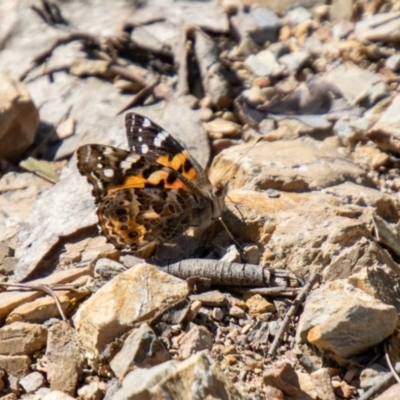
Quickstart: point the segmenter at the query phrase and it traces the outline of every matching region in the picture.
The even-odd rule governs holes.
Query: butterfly
[[[181,144],[162,128],[146,117],[135,113],[128,113],[125,118],[126,132],[130,151],[99,144],[90,144],[79,147],[77,151],[77,165],[80,172],[92,184],[101,233],[118,249],[128,249],[132,251],[139,251],[153,247],[158,244],[170,241],[184,233],[190,228],[206,228],[214,221],[220,219],[225,207],[224,198],[226,194],[226,185],[212,185],[202,167]]]

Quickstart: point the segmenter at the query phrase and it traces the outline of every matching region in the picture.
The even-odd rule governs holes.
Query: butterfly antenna
[[[230,238],[239,249],[241,253],[244,253],[244,249],[237,241],[234,237],[232,233],[230,231],[226,224],[223,220],[222,217],[219,217],[219,220],[222,225],[226,231],[228,235]]]

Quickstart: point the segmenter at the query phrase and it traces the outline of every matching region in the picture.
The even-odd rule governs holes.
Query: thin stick
[[[304,286],[294,301],[294,302],[287,312],[285,317],[277,334],[274,339],[268,352],[269,355],[275,355],[280,342],[283,335],[286,331],[288,327],[290,320],[296,313],[298,309],[303,302],[306,296],[311,289],[319,278],[319,272],[315,272],[311,274],[309,279]]]
[[[373,386],[360,397],[359,400],[368,400],[377,394],[382,389],[386,387],[391,383],[393,379],[393,374],[389,374],[385,376],[380,380]],[[395,369],[396,373],[400,373],[400,363],[396,363]]]
[[[147,98],[149,96],[153,93],[154,88],[158,85],[159,81],[158,77],[154,82],[148,85],[141,90],[124,106],[115,114],[118,115],[131,108],[135,106],[143,103]]]
[[[0,282],[0,286],[11,287],[28,290],[39,290],[44,292],[50,295],[54,300],[61,316],[64,321],[68,321],[63,311],[60,300],[56,294],[52,289],[58,290],[64,290],[74,288],[73,285],[54,285],[53,289],[48,285],[40,284],[16,283]]]
[[[393,366],[391,362],[388,350],[388,345],[386,341],[384,345],[385,356],[386,360],[391,371],[395,379],[399,384],[400,382],[400,378]]]

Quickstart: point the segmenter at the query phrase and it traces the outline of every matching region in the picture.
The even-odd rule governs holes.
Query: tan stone
[[[61,318],[60,313],[53,297],[48,296],[44,297],[41,297],[33,301],[23,304],[12,311],[6,319],[6,324],[10,324],[14,322],[21,321],[36,323],[41,323],[51,318]],[[88,296],[91,292],[85,287],[83,287],[78,290],[70,291],[57,291],[56,294],[60,302],[62,309],[67,316],[72,314],[72,313],[79,304],[80,300]],[[89,275],[83,278],[89,279]]]
[[[271,312],[275,312],[276,310],[275,306],[271,303],[266,300],[265,298],[258,294],[253,295],[249,294],[246,294],[242,296],[245,301],[250,315],[254,315],[262,313]]]
[[[75,331],[65,320],[49,327],[48,344],[46,350],[46,355],[48,360],[47,371],[47,378],[50,383],[50,390],[59,390],[68,394],[73,395],[74,394],[81,375],[84,360],[77,340]]]
[[[70,396],[67,394],[61,391],[55,390],[56,391],[51,391],[50,393],[43,397],[43,400],[74,400],[75,398]]]
[[[397,400],[399,396],[400,390],[400,383],[398,383],[393,385],[377,397],[376,396],[375,400]]]
[[[379,343],[394,332],[398,318],[395,307],[384,304],[362,291],[349,284],[344,280],[338,280],[326,284],[317,289],[308,296],[304,309],[298,324],[297,337],[297,342],[307,341],[317,346],[320,350],[329,352],[342,358],[346,358],[359,353]],[[371,330],[368,321],[375,321],[375,328]]]
[[[188,359],[191,355],[203,350],[211,350],[213,343],[213,339],[211,334],[207,328],[203,326],[199,326],[195,324],[190,324],[190,328],[182,337],[179,341],[179,354],[182,359]]]
[[[0,81],[1,94],[0,103],[0,139],[1,143],[0,152],[0,157],[10,159],[18,156],[24,151],[33,143],[39,123],[39,114],[37,109],[31,99],[24,83],[13,79],[5,74],[0,74]]]
[[[271,189],[296,192],[315,190],[340,184],[346,181],[351,181],[361,184],[368,181],[366,173],[349,158],[345,156],[335,148],[326,143],[303,137],[296,140],[282,140],[271,142],[248,143],[232,147],[221,152],[214,160],[209,174],[212,182],[229,182],[231,188],[243,188],[255,190],[264,190]]]
[[[319,398],[329,400],[336,400],[334,389],[332,385],[330,376],[329,369],[325,368],[321,368],[316,371],[312,372],[310,376],[314,386],[316,392]]]
[[[135,323],[149,319],[164,307],[186,297],[188,292],[186,282],[169,275],[148,264],[138,264],[115,278],[104,286],[82,305],[75,318],[75,324],[78,336],[84,348],[91,353],[97,354],[103,350],[107,343],[129,330]]]
[[[0,368],[4,369],[8,374],[16,377],[21,378],[29,373],[31,362],[30,358],[25,355],[0,355]]]
[[[223,137],[226,138],[234,138],[240,136],[240,125],[228,120],[222,118],[218,118],[204,124],[204,127],[212,138],[218,139]]]
[[[47,294],[41,291],[13,291],[10,289],[0,294],[0,320],[4,319],[10,312],[20,305],[36,299]],[[60,271],[57,271],[45,278],[35,280],[30,282],[32,284],[47,284],[49,285],[54,284],[69,283],[81,276],[90,274],[92,269],[89,266],[84,268],[78,268]]]
[[[179,363],[175,361],[169,361],[159,365],[150,369],[137,369],[129,373],[122,382],[122,388],[114,395],[113,400],[124,400],[128,398],[166,398],[188,400],[198,397],[199,383],[200,381],[202,393],[207,393],[209,398],[221,398],[233,400],[239,400],[243,398],[230,381],[220,369],[207,351],[202,351]]]
[[[22,322],[16,322],[10,325],[7,325],[0,329],[0,354],[5,355],[29,355],[41,349],[46,345],[47,337],[47,329],[41,325]]]
[[[264,384],[272,386],[280,390],[285,394],[289,396],[297,396],[300,392],[299,380],[293,368],[290,364],[285,363],[282,365],[278,365],[272,368],[265,370],[263,377]]]

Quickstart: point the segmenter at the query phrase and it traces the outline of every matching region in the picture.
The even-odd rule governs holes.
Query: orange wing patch
[[[162,187],[165,189],[179,189],[188,190],[187,186],[181,181],[182,180],[177,179],[166,171],[160,170],[152,173],[149,177],[145,178],[142,175],[130,176],[127,177],[122,185],[108,189],[107,193],[111,194],[119,190],[132,188],[133,189],[141,189],[149,186]]]
[[[160,164],[164,166],[169,167],[180,173],[182,175],[189,180],[196,177],[197,173],[195,169],[185,152],[177,153],[170,161],[168,155],[159,156],[156,161]]]

